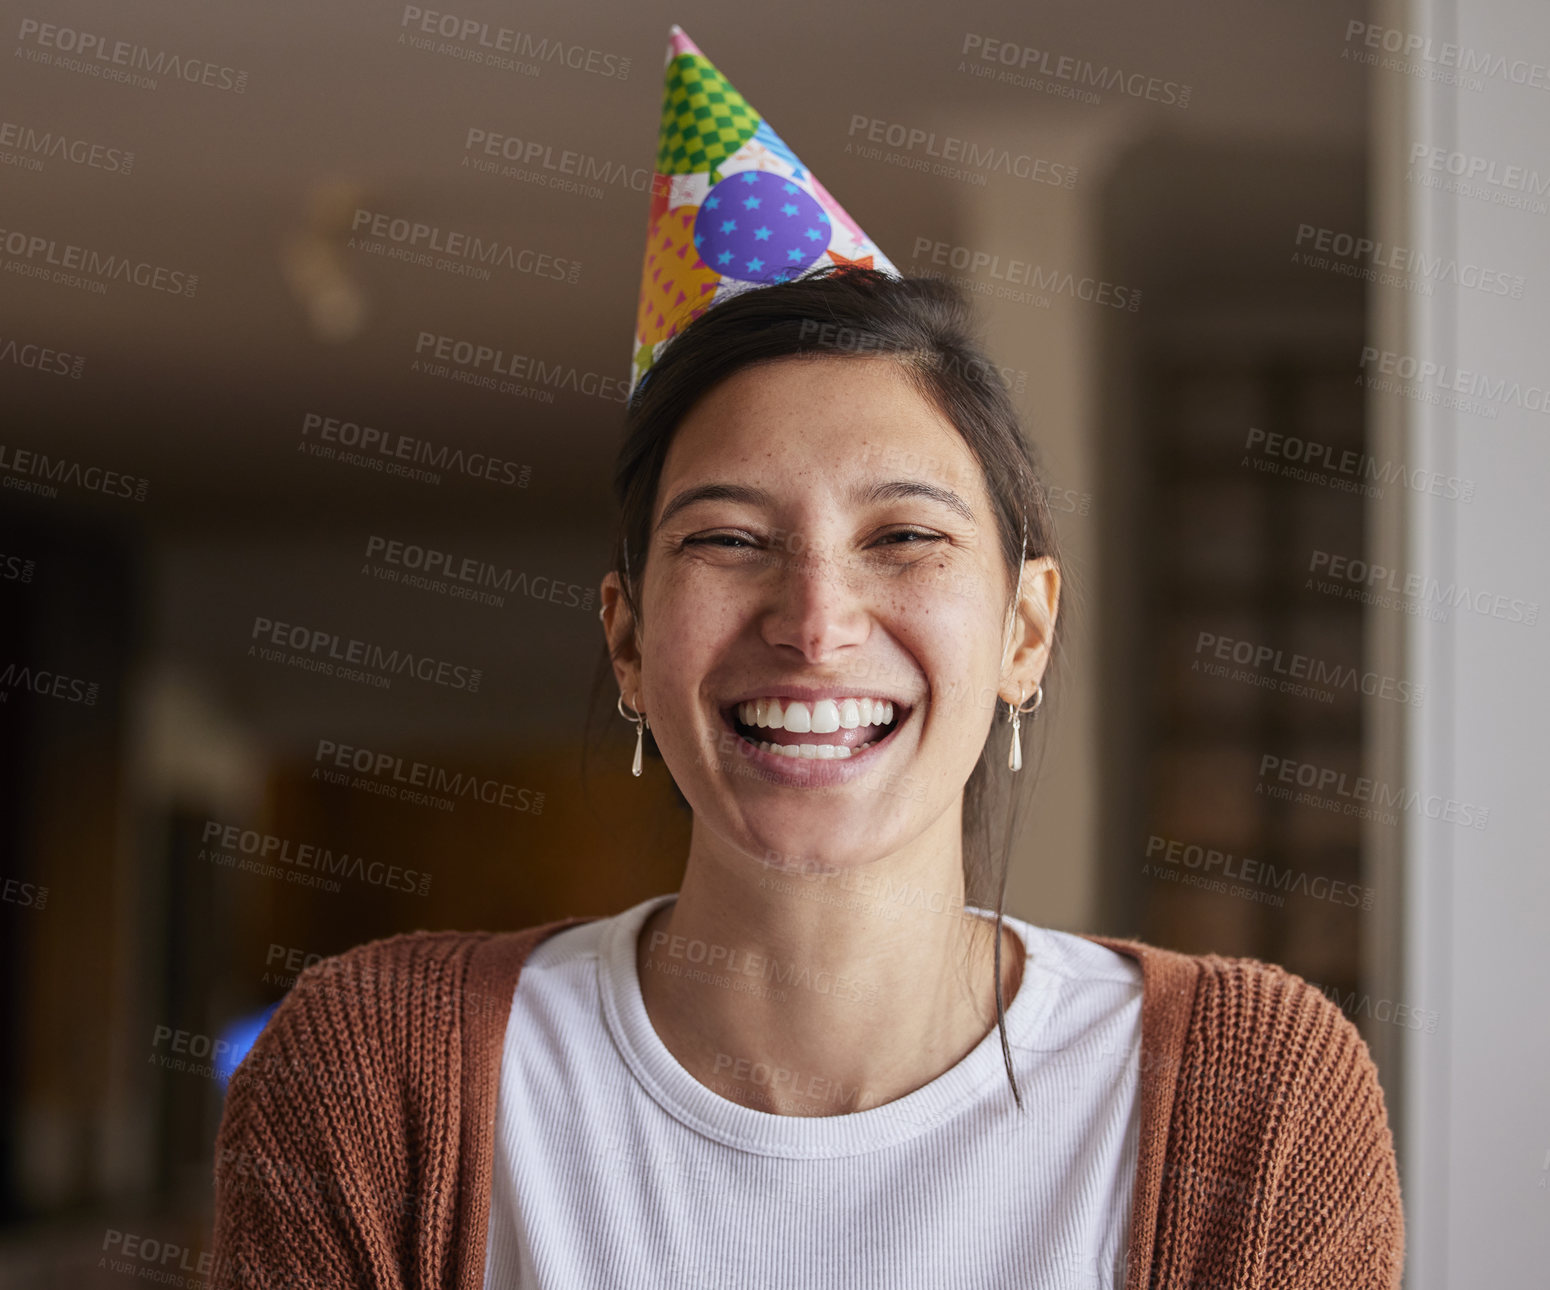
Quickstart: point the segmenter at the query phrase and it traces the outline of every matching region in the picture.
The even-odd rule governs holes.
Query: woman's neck
[[[665,1046],[691,1075],[726,1099],[769,1113],[802,1115],[844,1114],[895,1100],[934,1080],[965,1057],[995,1025],[994,921],[963,910],[962,862],[951,852],[934,861],[918,850],[861,869],[820,874],[787,871],[741,857],[692,856],[679,896],[650,915],[637,940],[637,963],[646,1011]],[[1019,936],[1003,930],[1002,1003],[1009,1006],[1021,982],[1024,950]]]

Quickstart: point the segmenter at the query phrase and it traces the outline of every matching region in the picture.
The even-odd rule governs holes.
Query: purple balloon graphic
[[[792,180],[767,171],[748,170],[728,175],[711,188],[695,219],[694,243],[703,263],[725,277],[757,283],[774,283],[789,280],[811,267],[828,250],[832,233],[831,219],[815,199]]]

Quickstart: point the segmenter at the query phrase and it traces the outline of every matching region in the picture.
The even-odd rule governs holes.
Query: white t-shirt
[[[1137,961],[1082,938],[1006,917],[1027,948],[1023,980],[1005,1015],[1024,1111],[1014,1106],[995,1027],[959,1064],[896,1101],[835,1115],[776,1115],[741,1106],[695,1080],[661,1042],[643,1005],[635,953],[639,929],[670,894],[548,937],[521,970],[505,1039],[498,1092],[485,1290],[700,1287],[722,1290],[888,1290],[1026,1286],[1049,1290],[1118,1290],[1122,1285],[1137,1151],[1141,977]],[[798,1072],[782,1078],[821,1099],[826,1086]],[[750,1066],[727,1075],[762,1080]]]

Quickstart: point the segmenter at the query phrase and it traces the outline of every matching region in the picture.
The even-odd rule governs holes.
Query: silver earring
[[[1008,765],[1013,772],[1021,771],[1022,763],[1020,728],[1022,715],[1030,715],[1037,710],[1042,702],[1042,683],[1038,683],[1030,706],[1024,707],[1022,703],[1023,686],[1019,685],[1019,702],[1016,706],[1008,699],[1008,717],[1012,726]]]
[[[622,692],[615,703],[620,715],[635,722],[637,738],[632,765],[632,775],[638,777],[642,774],[643,758],[643,740],[644,730],[649,728],[649,720],[642,714],[632,708],[630,713],[625,713]]]

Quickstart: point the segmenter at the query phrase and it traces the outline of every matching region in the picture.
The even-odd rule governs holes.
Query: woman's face
[[[623,652],[615,668],[625,700],[647,715],[663,758],[701,826],[752,858],[784,864],[817,861],[847,869],[902,848],[950,811],[956,838],[963,787],[985,743],[998,693],[1018,694],[1002,660],[1012,593],[981,468],[954,427],[910,385],[891,359],[851,358],[787,359],[743,370],[703,397],[681,424],[665,461],[654,506],[645,571],[638,656]],[[1056,575],[1043,560],[1026,565],[1024,595],[1035,576],[1053,601]],[[621,607],[613,574],[605,580],[604,603]],[[1030,674],[1021,650],[1028,694],[1043,664]]]

